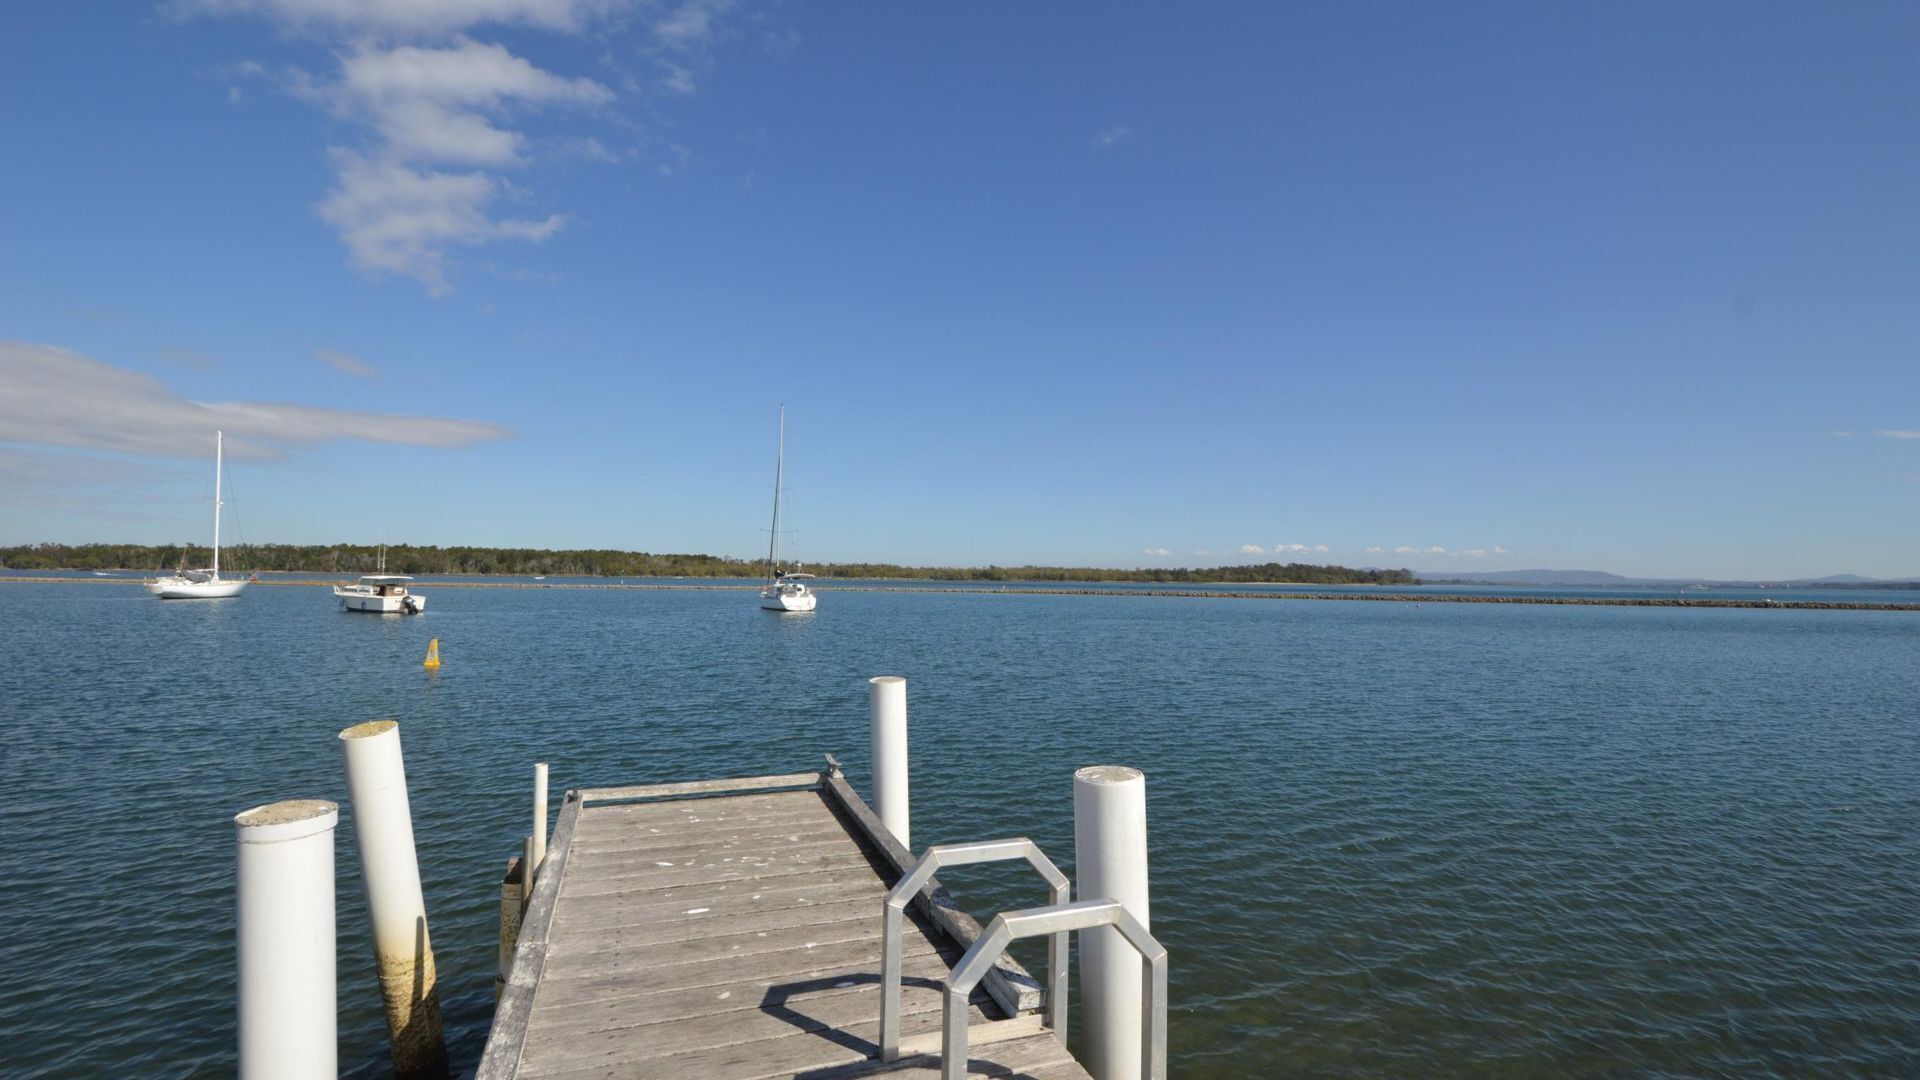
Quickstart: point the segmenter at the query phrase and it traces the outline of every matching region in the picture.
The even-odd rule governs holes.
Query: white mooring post
[[[1108,899],[1118,900],[1144,926],[1149,925],[1148,871],[1144,774],[1123,766],[1092,766],[1074,773],[1075,869],[1077,900]],[[1140,1080],[1142,1045],[1142,960],[1115,928],[1103,927],[1083,932],[1079,950],[1087,1068],[1095,1080]]]
[[[905,678],[898,676],[881,676],[870,679],[870,712],[875,810],[883,823],[905,849],[912,852],[910,837],[907,686]]]
[[[548,763],[540,762],[534,765],[533,825],[532,836],[532,871],[536,873],[544,860],[547,845],[548,811]],[[524,877],[530,891],[533,873],[527,873]]]
[[[263,805],[236,815],[238,1074],[241,1080],[330,1080],[337,1075],[337,1031],[334,833],[338,818],[337,804],[322,800],[292,800]]]
[[[434,960],[424,907],[397,722],[384,719],[352,726],[341,732],[352,814],[371,920],[380,987],[385,1006],[395,1073],[401,1080],[447,1076],[448,1070]]]

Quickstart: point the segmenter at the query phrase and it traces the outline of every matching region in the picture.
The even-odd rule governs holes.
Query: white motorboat
[[[776,463],[776,478],[772,526],[766,583],[760,595],[762,609],[777,612],[813,612],[817,605],[817,596],[809,585],[815,575],[803,573],[790,573],[782,571],[779,564],[779,545],[781,533],[781,499],[784,465],[784,405],[780,411],[780,432]]]
[[[332,592],[341,602],[345,611],[387,614],[419,614],[425,609],[426,597],[408,591],[407,584],[414,579],[406,575],[373,574],[360,577],[354,585],[335,585]]]
[[[214,506],[214,524],[211,568],[200,570],[183,570],[147,582],[145,587],[150,594],[162,599],[197,599],[236,597],[245,587],[247,581],[222,579],[219,572],[223,458],[223,433],[216,431],[216,480]]]

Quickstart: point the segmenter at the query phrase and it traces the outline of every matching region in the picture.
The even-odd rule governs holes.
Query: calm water
[[[336,731],[375,716],[400,719],[453,1051],[464,1068],[477,1061],[491,1007],[498,874],[524,833],[531,761],[550,759],[558,787],[807,769],[832,750],[866,789],[865,677],[893,672],[910,677],[917,843],[1030,834],[1071,872],[1071,771],[1090,762],[1130,763],[1148,772],[1155,932],[1171,949],[1176,1075],[1920,1075],[1920,614],[1547,607],[828,592],[816,617],[771,617],[740,593],[441,589],[417,620],[342,615],[322,589],[256,588],[235,602],[158,603],[128,585],[0,585],[0,864],[9,897],[0,1006],[6,1073],[226,1075],[232,1056],[232,813],[278,797],[344,797]],[[384,1071],[385,1051],[350,824],[338,830],[342,1066],[361,1076]],[[1019,875],[953,874],[963,900],[983,913],[1038,899]],[[440,637],[446,666],[432,677],[418,666],[429,636]]]

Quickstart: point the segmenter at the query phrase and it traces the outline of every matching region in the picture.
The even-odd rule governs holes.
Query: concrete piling
[[[447,1077],[448,1069],[434,959],[424,909],[398,725],[389,719],[355,725],[341,731],[351,806],[372,926],[379,982],[386,1013],[395,1072],[401,1080]]]
[[[910,839],[907,685],[905,678],[898,676],[881,676],[870,679],[870,722],[873,769],[874,810],[903,848],[912,851]]]
[[[290,800],[257,807],[236,815],[236,929],[238,1009],[238,1075],[243,1080],[329,1080],[337,1074],[337,1012],[334,833],[338,818],[337,804],[322,800]]]
[[[1145,778],[1139,770],[1120,766],[1092,766],[1074,773],[1075,866],[1077,900],[1111,899],[1119,901],[1145,928],[1149,921]],[[1081,989],[1085,1029],[1085,1064],[1095,1080],[1140,1080],[1143,1027],[1142,961],[1137,951],[1111,926],[1084,931],[1080,947]]]

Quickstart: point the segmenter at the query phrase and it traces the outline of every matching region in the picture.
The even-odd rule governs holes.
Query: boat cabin
[[[409,575],[367,575],[359,578],[359,584],[370,591],[373,596],[403,596],[408,593],[404,584],[413,580]]]

